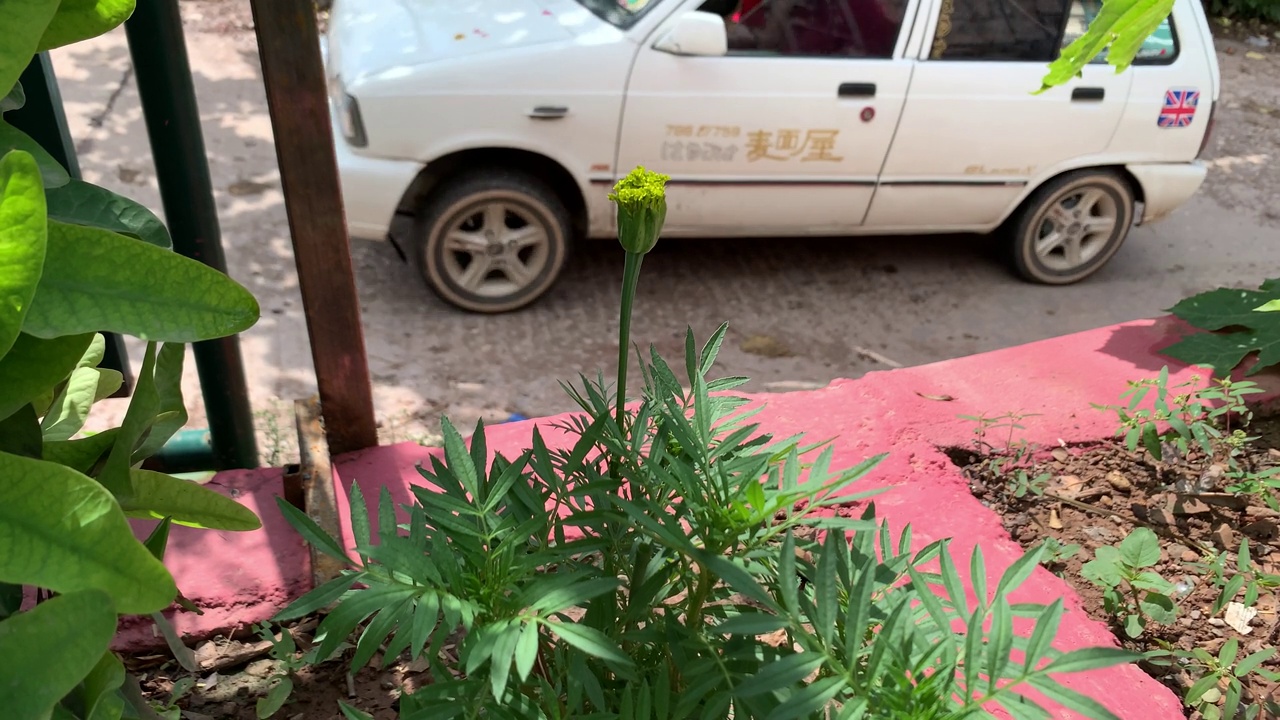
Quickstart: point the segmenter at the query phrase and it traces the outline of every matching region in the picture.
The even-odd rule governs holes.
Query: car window
[[[583,6],[602,19],[619,28],[626,29],[635,24],[649,9],[658,4],[659,0],[576,0]]]
[[[730,55],[761,54],[814,57],[892,58],[908,0],[708,0],[698,9],[717,14],[725,19]]]
[[[1178,44],[1171,17],[1167,17],[1140,47],[1135,57],[1135,64],[1149,64],[1171,62],[1178,56]],[[1075,0],[1072,4],[1062,44],[1063,49],[1083,34],[1100,12],[1102,7],[1101,0]],[[1097,64],[1106,62],[1107,53],[1104,51],[1090,62]]]
[[[1050,62],[1058,57],[1068,13],[1067,0],[943,0],[930,58],[936,60]]]

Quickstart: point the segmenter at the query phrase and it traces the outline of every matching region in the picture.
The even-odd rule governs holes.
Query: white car
[[[761,237],[1004,232],[1019,275],[1051,286],[1077,282],[1097,271],[1120,247],[1132,225],[1161,219],[1194,195],[1206,176],[1201,161],[1221,83],[1209,26],[1199,0],[1176,0],[1170,17],[1143,47],[1133,68],[1120,74],[1099,58],[1068,84],[1036,95],[1047,66],[1099,11],[1098,0],[335,0],[326,54],[338,160],[350,233],[356,237],[384,238],[397,215],[413,216],[412,229],[398,244],[434,291],[454,306],[477,312],[504,312],[530,304],[553,286],[575,239],[615,237],[615,213],[607,197],[613,182],[639,164],[670,175],[665,237]]]

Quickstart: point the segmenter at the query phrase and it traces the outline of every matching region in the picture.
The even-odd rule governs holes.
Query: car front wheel
[[[1061,285],[1076,283],[1095,273],[1115,255],[1127,236],[1133,221],[1134,197],[1130,184],[1114,172],[1102,170],[1088,170],[1068,174],[1051,181],[1036,191],[1021,210],[1012,232],[1012,258],[1016,270],[1024,279],[1042,284]]]
[[[571,229],[569,214],[554,190],[538,179],[524,174],[495,171],[472,174],[450,181],[438,192],[429,197],[416,216],[413,260],[427,284],[443,301],[465,310],[483,313],[507,312],[530,305],[548,291],[562,271],[568,253]]]

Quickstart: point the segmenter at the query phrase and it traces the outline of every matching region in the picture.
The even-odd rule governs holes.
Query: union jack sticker
[[[1184,89],[1168,89],[1164,97],[1163,105],[1158,117],[1158,128],[1180,128],[1190,126],[1193,121],[1200,95],[1199,90],[1182,88]]]

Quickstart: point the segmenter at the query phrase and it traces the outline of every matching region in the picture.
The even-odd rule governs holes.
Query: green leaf
[[[1151,529],[1144,527],[1137,527],[1119,545],[1120,559],[1131,568],[1140,568],[1152,566],[1160,561],[1160,547],[1158,537]]]
[[[1168,594],[1174,592],[1174,585],[1154,571],[1144,571],[1131,578],[1129,582],[1134,588]]]
[[[1221,288],[1196,295],[1177,303],[1170,311],[1176,316],[1195,327],[1209,332],[1190,335],[1159,351],[1164,354],[1190,364],[1211,366],[1218,374],[1225,374],[1236,367],[1251,352],[1258,351],[1258,361],[1246,374],[1252,375],[1265,368],[1280,362],[1280,314],[1258,313],[1256,309],[1280,297],[1280,282],[1268,281],[1256,291]]]
[[[184,644],[170,621],[160,612],[151,613],[152,619],[174,657],[182,668],[190,672],[197,672],[201,669],[199,663],[196,659],[193,651]]]
[[[527,680],[536,661],[538,653],[540,632],[538,622],[530,620],[524,623],[517,641],[514,654],[517,676],[522,683]]]
[[[168,571],[135,537],[114,498],[97,482],[65,467],[53,463],[0,454],[0,540],[0,581],[35,585],[64,593],[93,588],[109,593],[119,613],[144,614],[167,608],[178,592]]]
[[[259,518],[249,509],[232,499],[189,480],[185,480],[162,473],[138,469],[130,473],[134,490],[133,497],[121,501],[121,507],[129,517],[159,519],[168,517],[175,524],[199,528],[233,531],[252,531],[262,527]]]
[[[1137,614],[1130,614],[1125,617],[1125,631],[1129,638],[1135,638],[1140,637],[1145,628],[1143,617]]]
[[[796,718],[807,717],[821,709],[845,687],[845,681],[843,677],[836,676],[821,678],[795,693],[766,716],[766,720],[782,720],[788,718]]]
[[[68,467],[84,474],[91,474],[92,469],[113,446],[118,433],[118,428],[111,429],[82,438],[66,441],[45,441],[43,452],[43,459]]]
[[[62,390],[55,396],[46,412],[41,425],[44,439],[58,441],[68,440],[82,428],[92,405],[98,398],[102,374],[96,367],[105,354],[105,337],[100,334],[93,334],[90,344],[76,365]]]
[[[72,690],[93,671],[108,648],[116,629],[117,617],[110,596],[100,590],[84,589],[57,596],[38,605],[33,609],[0,622],[0,679],[0,704],[7,718],[47,718],[55,704]]]
[[[756,636],[767,633],[773,632],[788,626],[788,622],[784,619],[776,616],[758,612],[746,612],[739,615],[730,617],[715,626],[715,630],[719,633]]]
[[[124,700],[118,692],[125,680],[125,670],[123,664],[115,654],[108,649],[83,681],[82,699],[87,710],[86,720],[117,720],[121,717],[124,706]]]
[[[259,316],[258,302],[247,290],[222,273],[199,262],[110,231],[49,221],[48,247],[43,273],[22,329],[41,338],[81,332],[108,331],[131,335],[144,340],[183,343],[218,338],[235,334],[252,326]]]
[[[39,420],[31,404],[27,404],[0,422],[0,451],[35,459],[43,459],[43,441],[40,431]]]
[[[43,269],[46,251],[47,223],[44,218],[45,210],[44,195],[36,162],[28,153],[11,152],[0,157],[0,358],[9,351],[17,338],[36,291]]]
[[[596,578],[587,580],[574,582],[550,589],[532,601],[528,608],[534,612],[558,612],[570,607],[579,605],[590,599],[611,591],[617,588],[620,583],[616,578]]]
[[[351,565],[351,560],[338,541],[334,539],[326,533],[307,515],[281,497],[277,496],[276,501],[278,507],[285,518],[310,546],[340,561],[345,565]]]
[[[105,34],[120,25],[129,18],[135,7],[135,0],[62,0],[56,12],[40,40],[39,48],[41,52],[75,43]]]
[[[25,104],[26,98],[21,83],[17,81],[7,95],[0,97],[0,114],[14,110],[21,109]]]
[[[278,676],[278,681],[271,687],[266,696],[259,698],[256,704],[256,715],[259,720],[266,720],[280,710],[287,701],[293,690],[292,680],[286,676]]]
[[[149,209],[139,203],[98,186],[80,180],[72,179],[66,185],[46,192],[49,219],[70,224],[95,227],[120,233],[168,250],[171,246],[171,238],[163,222]]]
[[[112,448],[96,478],[119,500],[132,501],[134,494],[131,471],[135,462],[133,458],[136,447],[156,418],[159,407],[159,399],[154,380],[157,360],[156,342],[149,342],[146,347],[138,379],[123,420],[116,433]],[[171,351],[172,346],[166,345],[161,352]]]
[[[149,395],[147,412],[151,415],[149,427],[142,442],[132,454],[130,461],[135,465],[150,457],[160,450],[170,438],[186,424],[188,417],[183,398],[181,386],[186,349],[185,344],[167,343],[161,346],[156,358],[153,371],[143,378],[141,370],[134,391],[135,399],[143,390]]]
[[[1041,612],[1026,647],[1024,664],[1029,670],[1033,670],[1038,666],[1040,661],[1048,652],[1056,635],[1064,610],[1064,604],[1062,598],[1058,598]]]
[[[64,167],[36,141],[21,131],[0,119],[0,157],[5,157],[13,151],[21,151],[31,156],[37,166],[39,181],[36,186],[46,189],[58,188],[70,182],[70,176]],[[40,208],[46,207],[46,202],[41,192]],[[3,60],[0,60],[0,73],[3,73]],[[42,2],[46,0],[27,0],[31,2]],[[4,36],[11,35],[7,27]]]
[[[338,599],[363,577],[362,574],[343,574],[309,591],[294,601],[271,618],[271,622],[281,622],[303,617],[326,607]]]
[[[7,94],[17,82],[31,59],[39,50],[39,39],[49,25],[59,6],[59,0],[8,0],[3,7],[4,32],[0,34],[0,92]]]
[[[1174,0],[1108,0],[1102,4],[1100,13],[1089,24],[1085,33],[1071,43],[1049,67],[1039,92],[1064,84],[1081,74],[1084,67],[1103,51],[1109,49],[1106,61],[1120,72],[1129,67],[1143,43],[1159,26],[1172,10]]]
[[[363,711],[349,705],[339,699],[338,703],[341,711],[346,720],[374,720],[373,716]]]
[[[1113,546],[1100,546],[1095,551],[1096,559],[1083,564],[1081,568],[1081,575],[1086,579],[1105,587],[1114,587],[1119,585],[1123,580],[1120,563],[1121,559],[1119,551]]]
[[[1101,647],[1092,647],[1075,650],[1061,655],[1044,668],[1045,673],[1068,673],[1099,669],[1134,662],[1141,659],[1141,655],[1121,648]]]
[[[1154,622],[1164,625],[1172,624],[1177,618],[1177,608],[1172,599],[1165,595],[1155,592],[1146,592],[1138,605],[1141,612]]]
[[[547,622],[546,627],[560,639],[569,645],[587,654],[616,664],[625,668],[633,668],[633,661],[611,640],[597,629],[584,625],[571,622]]]
[[[791,687],[802,681],[824,664],[825,658],[822,654],[815,652],[803,652],[785,656],[764,666],[752,677],[745,680],[735,688],[734,692],[739,697],[747,698],[780,690]]]
[[[0,583],[0,620],[3,620],[17,613],[21,608],[24,598],[24,590],[22,585],[5,583]]]
[[[93,339],[93,334],[74,335],[45,340],[21,332],[7,354],[0,358],[0,418],[6,417],[30,402],[35,397],[52,388],[69,376]]]
[[[143,544],[156,560],[163,562],[172,523],[171,518],[164,518],[157,525],[148,536]]]

